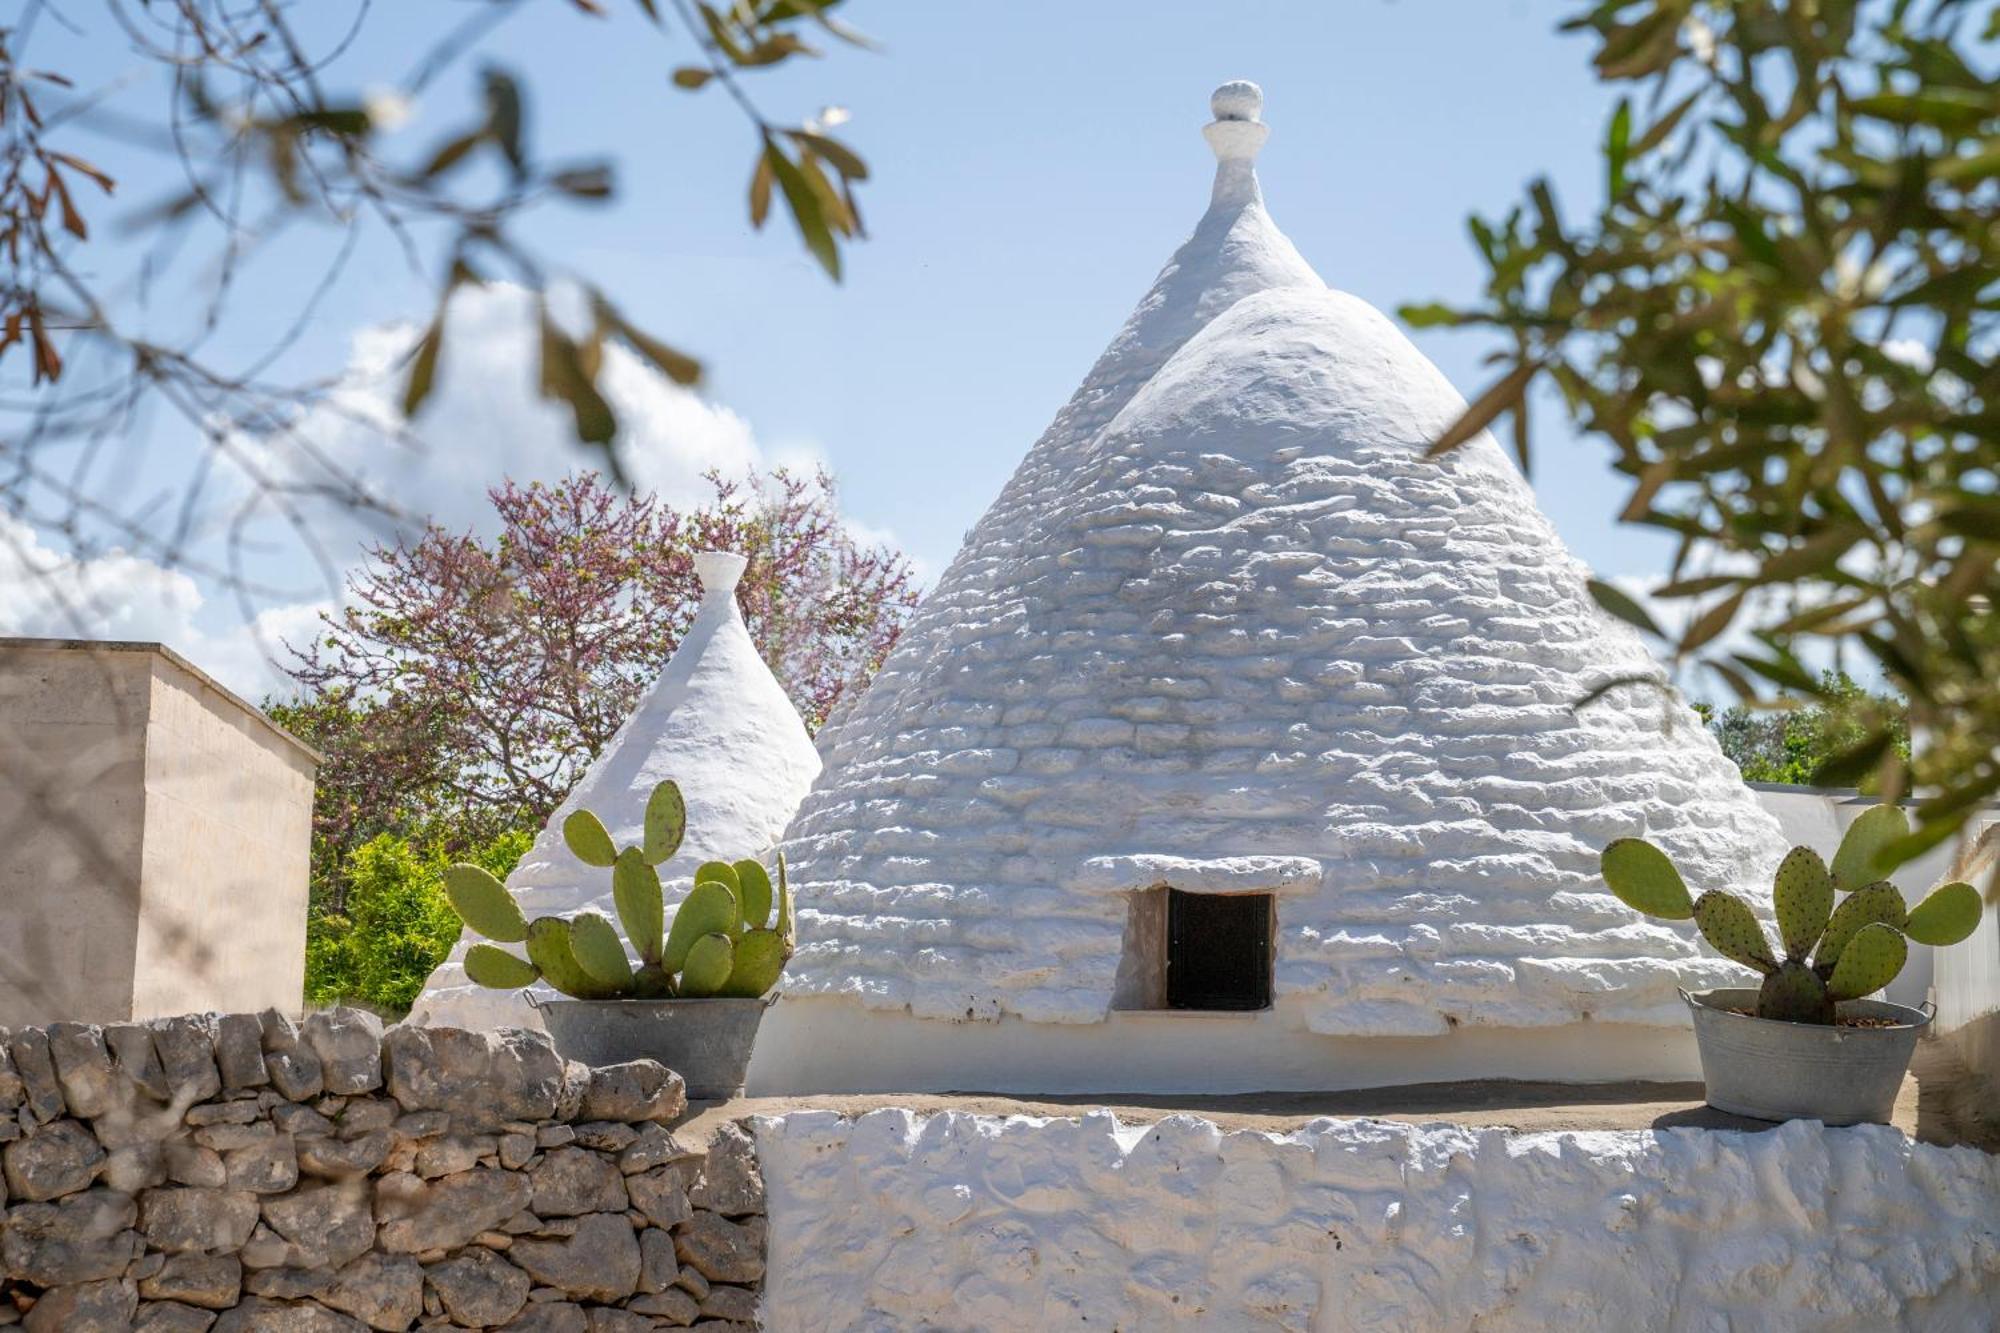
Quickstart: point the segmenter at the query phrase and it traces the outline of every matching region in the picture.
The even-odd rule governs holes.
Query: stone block
[[[676,1257],[683,1266],[694,1269],[712,1282],[753,1283],[760,1281],[764,1272],[765,1227],[762,1218],[752,1218],[742,1223],[735,1223],[715,1213],[698,1212],[675,1228]]]
[[[765,1190],[753,1140],[741,1127],[730,1123],[718,1131],[703,1162],[701,1170],[688,1195],[690,1203],[697,1209],[706,1209],[733,1217],[764,1212]]]
[[[572,1146],[551,1150],[529,1174],[533,1187],[531,1209],[540,1216],[572,1216],[587,1213],[621,1211],[628,1206],[625,1179],[612,1160],[583,1148]]]
[[[245,1191],[189,1187],[165,1187],[145,1191],[139,1198],[139,1229],[152,1247],[171,1254],[197,1252],[226,1252],[240,1249],[249,1238],[258,1218],[257,1196]]]
[[[453,1322],[463,1326],[476,1327],[505,1324],[522,1310],[532,1282],[527,1274],[489,1249],[474,1247],[446,1260],[426,1266],[425,1273]]]
[[[636,1293],[641,1271],[641,1250],[632,1227],[622,1214],[598,1213],[581,1218],[575,1234],[565,1239],[551,1240],[525,1238],[515,1241],[508,1258],[539,1282],[584,1299],[602,1302],[620,1301]]]
[[[106,1153],[91,1131],[75,1120],[62,1119],[46,1123],[0,1149],[8,1191],[13,1197],[33,1201],[48,1200],[86,1188],[95,1180]]]
[[[53,1289],[44,1293],[22,1323],[28,1333],[129,1333],[137,1306],[137,1294],[133,1282],[122,1279],[102,1279]]]
[[[170,1301],[211,1310],[227,1309],[239,1299],[243,1283],[242,1264],[234,1254],[212,1255],[180,1254],[168,1257],[159,1271],[139,1281],[139,1294],[147,1300]]]
[[[365,1011],[344,1007],[317,1012],[308,1016],[302,1028],[304,1043],[320,1061],[325,1090],[336,1095],[356,1095],[383,1086],[383,1027],[379,1018]]]
[[[657,1122],[673,1120],[686,1109],[685,1085],[680,1075],[651,1060],[636,1060],[592,1069],[580,1113],[588,1120],[632,1122]]]

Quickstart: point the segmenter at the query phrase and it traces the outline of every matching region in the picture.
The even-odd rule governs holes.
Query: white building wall
[[[851,1121],[827,1111],[757,1121],[770,1228],[763,1326],[777,1333],[859,1329],[1018,1330],[1282,1329],[1333,1332],[1729,1333],[1739,1329],[1805,1333],[1962,1333],[1991,1328],[2000,1303],[2000,1157],[1915,1144],[1883,1126],[1831,1130],[1803,1121],[1763,1134],[1693,1130],[1529,1134],[1355,1120],[1319,1120],[1293,1133],[1229,1132],[1189,1115],[1129,1128],[1105,1112],[1055,1121],[884,1110]]]

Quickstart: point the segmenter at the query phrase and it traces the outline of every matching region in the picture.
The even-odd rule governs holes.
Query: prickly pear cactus
[[[1892,882],[1881,881],[1855,890],[1835,909],[1820,939],[1814,961],[1823,978],[1829,976],[1842,951],[1855,934],[1868,924],[1881,923],[1901,930],[1907,918],[1902,895]]]
[[[518,905],[502,883],[483,867],[467,864],[455,864],[447,869],[443,877],[445,892],[454,909],[468,926],[488,939],[503,943],[518,943],[526,940],[528,924]]]
[[[478,985],[512,990],[541,981],[578,1000],[762,995],[776,984],[793,951],[791,906],[783,858],[779,856],[776,888],[759,860],[707,861],[697,869],[693,888],[668,925],[657,866],[676,854],[685,836],[686,802],[671,781],[657,785],[647,803],[641,845],[620,850],[596,814],[579,808],[564,819],[561,832],[568,848],[585,864],[612,869],[612,896],[626,939],[603,914],[589,910],[569,919],[541,917],[529,922],[504,884],[479,866],[453,865],[445,874],[445,890],[455,910],[471,929],[498,943],[525,945],[526,959],[488,943],[469,947],[465,963],[468,978]],[[776,897],[777,922],[766,929]]]
[[[1640,839],[1618,839],[1605,848],[1601,858],[1602,877],[1615,895],[1637,911],[1666,920],[1694,919],[1704,938],[1718,953],[1764,974],[1758,1001],[1759,1017],[1804,1023],[1833,1024],[1838,1002],[1870,995],[1891,983],[1906,961],[1909,940],[1935,945],[1957,944],[1975,930],[1983,908],[1979,893],[1969,885],[1955,882],[1936,889],[1914,909],[1907,909],[1900,891],[1882,876],[1895,865],[1896,844],[1910,833],[1908,819],[1898,807],[1884,806],[1865,811],[1848,829],[1830,867],[1809,847],[1794,847],[1777,870],[1773,897],[1783,950],[1773,950],[1749,906],[1727,893],[1709,890],[1689,904],[1686,886],[1666,855]],[[779,861],[781,899],[784,867]]]
[[[1692,914],[1705,939],[1719,954],[1766,974],[1774,972],[1776,965],[1761,928],[1750,907],[1732,895],[1721,891],[1708,891],[1696,900]]]
[[[589,810],[579,809],[567,816],[562,827],[564,842],[571,852],[587,865],[602,868],[613,864],[618,853],[614,841],[600,819]]]
[[[1982,912],[1982,903],[1978,891],[1970,884],[1959,882],[1940,886],[1909,912],[1904,930],[1909,939],[1932,946],[1949,946],[1968,938],[1977,926]]]
[[[1903,934],[1887,924],[1878,922],[1863,926],[1849,941],[1841,953],[1825,986],[1834,1000],[1856,999],[1884,988],[1899,973],[1907,958],[1907,942]]]
[[[1808,954],[1825,929],[1833,909],[1834,891],[1832,878],[1817,852],[1808,847],[1801,846],[1792,848],[1781,863],[1775,875],[1773,900],[1781,938],[1787,957],[1802,958]]]
[[[1788,960],[1766,977],[1759,991],[1757,1012],[1760,1017],[1799,1023],[1829,1024],[1835,1020],[1834,1001],[1825,982],[1807,964]]]
[[[687,957],[681,980],[681,995],[693,998],[705,998],[720,995],[732,972],[734,947],[730,937],[721,933],[709,933],[701,936],[693,942]]]

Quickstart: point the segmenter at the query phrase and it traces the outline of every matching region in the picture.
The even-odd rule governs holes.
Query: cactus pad
[[[1906,961],[1908,946],[1903,934],[1887,924],[1871,923],[1857,931],[1843,949],[1826,984],[1828,991],[1836,1001],[1859,998],[1879,990],[1895,978]]]
[[[1802,961],[1808,956],[1827,926],[1833,909],[1834,889],[1829,872],[1817,852],[1807,846],[1796,846],[1785,856],[1776,873],[1773,895],[1779,932],[1787,958]]]
[[[629,987],[633,980],[633,973],[623,945],[611,921],[597,911],[584,911],[571,918],[570,946],[573,956],[590,978],[601,986],[619,990]]]
[[[612,866],[617,855],[615,843],[598,816],[586,809],[577,809],[566,817],[562,826],[562,835],[566,846],[581,862],[599,868]]]
[[[515,901],[502,883],[483,867],[467,864],[456,864],[447,868],[443,877],[445,892],[455,911],[476,933],[499,943],[519,943],[527,938],[528,924]]]
[[[722,994],[742,998],[755,998],[763,995],[777,983],[790,952],[783,937],[773,930],[750,930],[735,943],[732,970]]]
[[[1786,962],[1768,976],[1761,986],[1757,1006],[1757,1017],[1797,1023],[1831,1024],[1835,1017],[1834,1003],[1826,985],[1806,963],[1795,960]]]
[[[635,972],[631,995],[636,999],[661,999],[671,997],[674,993],[673,977],[658,963],[644,965]]]
[[[1628,906],[1649,916],[1669,920],[1686,920],[1693,915],[1694,907],[1684,880],[1665,853],[1642,839],[1626,838],[1614,841],[1603,850],[1600,863],[1602,876],[1615,895]]]
[[[729,863],[718,861],[707,861],[697,867],[694,878],[695,883],[710,882],[721,883],[730,889],[733,894],[740,890],[740,883],[734,866]]]
[[[1887,881],[1879,881],[1850,893],[1834,911],[1820,940],[1814,962],[1823,975],[1828,975],[1848,941],[1864,926],[1879,922],[1901,930],[1906,918],[1904,900],[1894,884]]]
[[[696,941],[709,934],[733,935],[740,930],[740,910],[735,895],[727,885],[711,881],[696,884],[678,908],[668,931],[661,959],[662,966],[670,973],[684,973],[688,956]]]
[[[531,985],[541,976],[535,965],[491,944],[473,944],[467,951],[464,966],[467,977],[477,985],[494,989],[515,990]]]
[[[1776,970],[1776,965],[1762,930],[1750,908],[1738,898],[1721,891],[1708,891],[1693,904],[1693,915],[1704,937],[1718,953],[1767,975]]]
[[[639,849],[628,848],[617,857],[613,870],[613,897],[618,916],[627,937],[643,963],[657,962],[660,958],[665,917],[661,884],[656,869],[647,862]]]
[[[736,861],[733,866],[739,886],[738,896],[742,906],[744,925],[751,929],[762,929],[768,924],[773,900],[773,887],[770,877],[758,861],[750,859]]]
[[[670,859],[678,850],[684,838],[686,823],[686,805],[678,786],[670,779],[657,785],[649,798],[644,817],[642,854],[649,865],[659,865]]]
[[[1954,882],[1936,888],[1909,912],[1904,930],[1910,939],[1922,944],[1940,946],[1956,944],[1971,935],[1981,917],[1982,905],[1979,893],[1971,884]]]
[[[1910,831],[1907,817],[1898,806],[1880,805],[1864,811],[1847,830],[1834,856],[1831,871],[1836,887],[1842,892],[1850,892],[1885,879],[1894,866],[1888,863],[1883,854],[1890,844],[1907,836]]]
[[[681,975],[680,994],[693,998],[716,996],[728,982],[733,966],[733,945],[729,936],[719,933],[710,933],[697,938],[690,949]]]
[[[608,989],[593,980],[576,959],[572,950],[570,923],[562,918],[544,916],[528,922],[526,944],[529,957],[550,985],[564,994],[579,999],[604,999]]]

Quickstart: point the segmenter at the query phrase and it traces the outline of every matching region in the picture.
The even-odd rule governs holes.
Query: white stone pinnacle
[[[1254,169],[1255,157],[1269,135],[1269,127],[1259,119],[1264,99],[1258,84],[1243,80],[1235,80],[1220,85],[1211,96],[1211,109],[1216,118],[1202,130],[1218,162],[1212,202],[1223,206],[1257,201],[1260,193]]]
[[[737,553],[720,551],[704,551],[694,555],[694,567],[702,588],[704,602],[733,592],[747,566],[747,558]]]

